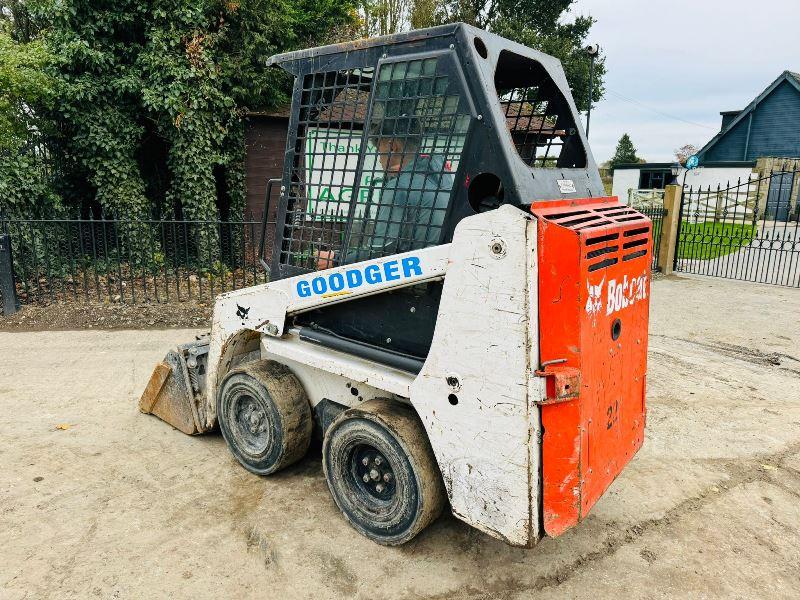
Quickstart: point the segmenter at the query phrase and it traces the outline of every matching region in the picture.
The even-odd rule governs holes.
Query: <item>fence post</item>
[[[2,314],[7,315],[13,314],[19,310],[19,304],[16,291],[11,250],[11,235],[0,233],[0,295],[2,298]]]
[[[658,260],[658,264],[663,274],[668,275],[674,273],[674,258],[677,251],[676,245],[677,241],[678,226],[680,217],[681,186],[677,185],[669,185],[665,186],[664,201],[665,214],[662,218],[660,236],[660,240]]]

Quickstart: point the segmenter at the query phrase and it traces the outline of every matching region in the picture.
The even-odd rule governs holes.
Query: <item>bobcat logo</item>
[[[239,318],[245,320],[248,316],[248,315],[250,308],[248,307],[246,308],[241,306],[237,304],[237,310],[236,314]]]
[[[602,300],[601,296],[603,287],[605,280],[605,276],[598,285],[592,285],[587,279],[587,284],[588,296],[585,308],[588,315],[593,316],[600,312],[602,309]]]

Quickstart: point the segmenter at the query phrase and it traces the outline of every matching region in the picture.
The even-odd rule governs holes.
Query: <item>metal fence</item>
[[[635,190],[631,189],[628,195],[628,205],[649,217],[653,223],[652,232],[653,243],[651,267],[654,270],[658,270],[662,267],[658,263],[661,235],[662,222],[667,213],[664,207],[664,189],[649,189],[651,190],[639,189]]]
[[[635,208],[650,218],[652,222],[652,236],[653,242],[651,266],[651,270],[659,270],[661,266],[658,263],[659,252],[661,239],[661,228],[663,219],[666,215],[666,210],[663,206],[663,194],[661,206],[654,204],[650,206],[639,206]]]
[[[0,218],[0,233],[9,235],[17,297],[22,304],[49,304],[69,302],[94,302],[127,303],[211,300],[219,293],[266,282],[269,277],[260,264],[258,251],[263,223],[251,215],[249,219],[234,221],[149,220],[139,221],[104,217],[35,219]],[[657,268],[661,223],[665,212],[662,206],[646,206],[638,209],[653,220],[653,269]],[[271,245],[275,225],[273,221],[266,226],[267,248]]]
[[[684,272],[795,287],[800,287],[800,182],[798,163],[787,164],[761,175],[754,174],[750,179],[723,186],[684,189],[681,204],[681,211],[675,257],[675,270]]]
[[[0,219],[0,232],[10,235],[17,294],[22,304],[47,304],[78,301],[135,303],[210,300],[219,293],[266,282],[267,276],[259,262],[259,245],[262,223],[252,217],[237,221],[153,220],[139,221],[112,218],[18,219]]]

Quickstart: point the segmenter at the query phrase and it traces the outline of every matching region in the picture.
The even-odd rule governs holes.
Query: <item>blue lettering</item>
[[[303,298],[311,296],[311,290],[308,281],[301,280],[297,282],[297,292],[298,296]]]
[[[346,270],[346,276],[348,287],[353,288],[361,286],[363,282],[363,277],[360,271],[356,270]]]
[[[392,260],[384,263],[384,272],[386,281],[391,281],[400,279],[400,275],[398,273],[398,264],[396,260]]]
[[[409,256],[400,260],[390,260],[381,265],[373,264],[366,266],[363,270],[351,269],[344,272],[337,272],[324,276],[317,276],[310,280],[301,280],[296,283],[297,295],[302,298],[307,298],[314,294],[322,295],[329,291],[338,292],[348,288],[359,288],[363,283],[376,284],[417,276],[422,276],[422,270],[420,258],[416,256]]]
[[[381,283],[382,279],[380,269],[378,265],[373,264],[368,266],[364,269],[364,274],[366,282],[370,284],[374,284]]]
[[[317,294],[324,294],[327,290],[327,285],[325,281],[322,277],[315,277],[311,283],[313,291]]]
[[[412,275],[421,276],[422,274],[422,270],[420,265],[420,261],[419,257],[413,256],[402,258],[403,277],[411,277]]]
[[[330,275],[328,282],[330,290],[336,292],[340,291],[344,288],[345,284],[344,276],[340,273],[335,273]]]

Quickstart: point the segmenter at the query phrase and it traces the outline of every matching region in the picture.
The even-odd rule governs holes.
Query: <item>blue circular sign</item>
[[[686,160],[685,167],[690,170],[698,167],[699,163],[699,159],[697,155],[692,155]]]

